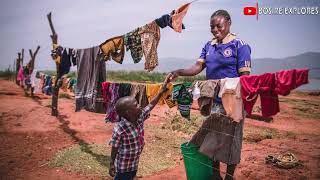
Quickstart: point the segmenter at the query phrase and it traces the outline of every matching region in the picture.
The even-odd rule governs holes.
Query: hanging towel
[[[116,37],[110,38],[100,45],[100,48],[105,56],[104,59],[105,60],[110,60],[111,57],[115,62],[122,64],[125,52],[124,49],[124,40],[123,36],[118,36]]]
[[[145,60],[145,70],[150,71],[152,71],[157,65],[158,67],[158,57],[157,50],[160,39],[160,29],[158,25],[157,25],[155,21],[151,22],[152,23],[147,24],[141,28],[141,33],[142,49],[144,54]]]
[[[188,3],[186,4],[185,4],[180,7],[176,10],[175,11],[173,15],[172,16],[172,26],[175,31],[181,33],[182,31],[182,23],[183,19],[186,14],[188,10],[189,6],[192,3]]]
[[[240,78],[238,77],[236,78],[229,78],[221,79],[220,86],[219,97],[222,98],[222,103],[225,110],[227,116],[231,117],[234,121],[239,122],[240,122],[240,120],[244,119],[243,108],[243,104],[241,96],[241,89]]]
[[[279,107],[279,103],[278,96],[274,89],[275,89],[275,74],[273,73],[265,73],[265,74],[253,76],[241,76],[240,79],[241,84],[242,88],[241,90],[242,98],[244,104],[244,108],[246,112],[250,115],[251,115],[253,107],[257,99],[258,95],[260,95],[261,105],[262,116],[265,117],[269,117],[276,114],[280,111]]]
[[[136,29],[126,34],[125,35],[124,39],[124,43],[126,47],[126,51],[130,50],[131,51],[131,55],[134,62],[135,63],[141,62],[140,61],[143,55],[142,47],[141,42],[141,37],[139,33],[141,30],[140,26],[139,28]]]
[[[98,56],[100,47],[96,46],[91,48],[83,49],[78,50],[77,61],[77,69],[78,75],[77,80],[77,84],[75,96],[76,100],[76,111],[80,111],[83,107],[88,111],[96,112],[101,107],[103,107],[102,90],[102,82],[104,82],[106,78],[106,71],[105,62],[100,60],[101,57]]]

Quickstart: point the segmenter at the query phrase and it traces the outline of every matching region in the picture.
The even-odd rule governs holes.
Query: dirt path
[[[12,82],[8,81],[0,80],[0,179],[96,179],[100,179],[99,177],[71,172],[65,171],[58,168],[51,168],[47,166],[48,161],[54,156],[57,151],[66,147],[79,143],[89,144],[93,143],[100,144],[105,144],[110,137],[113,126],[110,124],[105,124],[103,120],[104,114],[98,114],[82,111],[74,114],[74,104],[73,100],[65,99],[59,99],[59,110],[60,114],[58,118],[51,116],[51,97],[43,95],[38,95],[33,98],[25,96],[23,90]],[[290,136],[272,139],[268,139],[255,143],[244,142],[242,150],[242,159],[236,171],[236,179],[320,179],[320,119],[304,118],[293,114],[290,108],[286,103],[281,103],[281,108],[285,109],[284,113],[280,113],[274,117],[272,122],[259,121],[252,119],[246,119],[245,127],[266,127],[275,129],[281,132],[290,133]],[[271,165],[265,164],[264,159],[267,154],[278,154],[289,151],[295,153],[302,162],[303,166],[288,170],[279,169]],[[186,179],[183,163],[181,160],[178,166],[140,179],[157,180],[181,180]],[[158,106],[153,112],[151,118],[147,123],[157,125],[163,123],[167,108],[164,106]],[[306,96],[306,99],[316,101],[320,103],[319,97],[311,98]],[[305,98],[294,95],[295,99]],[[225,171],[225,166],[223,166],[221,171]]]

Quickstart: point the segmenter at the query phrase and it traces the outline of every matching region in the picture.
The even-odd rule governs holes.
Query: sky
[[[30,60],[29,49],[35,50],[38,45],[42,46],[36,58],[36,69],[54,69],[55,65],[50,56],[51,44],[50,36],[51,32],[46,15],[51,11],[54,26],[57,33],[59,44],[66,47],[83,48],[95,46],[114,36],[121,35],[150,22],[189,1],[183,0],[66,0],[0,0],[0,51],[1,55],[0,62],[0,71],[13,65],[14,61],[17,57],[17,53],[24,47],[25,55],[24,64]],[[175,32],[168,27],[161,30],[161,38],[158,50],[159,60],[161,64],[161,58],[174,57],[189,59],[197,59],[205,43],[212,38],[209,23],[211,14],[218,9],[225,9],[230,13],[232,20],[231,31],[251,46],[252,52],[252,58],[282,58],[312,51],[320,53],[320,38],[319,34],[320,24],[320,12],[316,15],[260,15],[258,20],[253,16],[243,16],[243,8],[247,6],[255,6],[257,0],[199,0],[191,5],[184,19],[186,29],[181,33]],[[320,10],[320,0],[258,0],[259,7],[316,7]],[[130,59],[130,53],[126,53],[126,59]]]

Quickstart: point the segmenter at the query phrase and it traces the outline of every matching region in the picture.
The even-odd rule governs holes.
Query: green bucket
[[[210,159],[206,156],[198,152],[199,147],[196,145],[187,142],[182,144],[181,145],[180,147],[183,155],[184,163],[185,168],[187,177],[188,180],[209,180],[213,177],[212,164],[213,164],[211,159]]]

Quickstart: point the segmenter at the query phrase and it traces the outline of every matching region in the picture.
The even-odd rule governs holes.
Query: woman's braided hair
[[[231,22],[231,18],[229,13],[225,10],[218,10],[216,11],[212,14],[211,19],[216,16],[221,16],[225,18],[226,20]]]

